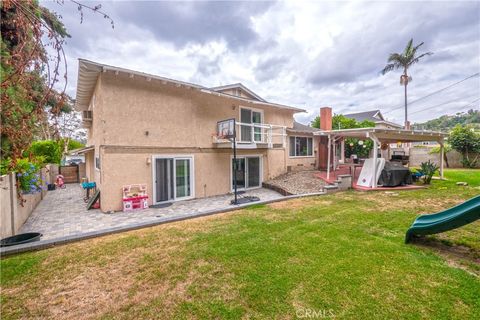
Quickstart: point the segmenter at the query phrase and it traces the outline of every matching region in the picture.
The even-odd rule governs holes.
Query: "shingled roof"
[[[380,111],[381,110],[372,110],[370,111],[361,112],[357,113],[345,114],[343,115],[348,118],[354,119],[359,122],[361,122],[367,120],[376,122],[377,121],[383,121],[385,120],[383,116]]]
[[[311,133],[319,131],[321,129],[311,127],[307,125],[302,124],[294,120],[293,127],[291,128],[286,129],[290,132],[303,133]]]

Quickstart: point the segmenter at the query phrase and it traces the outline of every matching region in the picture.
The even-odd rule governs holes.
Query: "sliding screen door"
[[[156,190],[156,202],[160,202],[172,200],[174,199],[174,193],[173,184],[174,176],[173,165],[174,159],[156,159],[155,163],[156,167],[156,174],[155,178]]]
[[[237,158],[237,163],[236,167],[233,158],[232,161],[232,190],[234,189],[235,177],[236,175],[237,181],[237,189],[241,189],[245,188],[246,184],[246,180],[245,173],[246,173],[245,158]]]
[[[247,162],[247,170],[248,174],[247,185],[248,188],[255,187],[259,187],[260,185],[260,158],[258,157],[248,157],[250,158],[246,158]]]
[[[232,158],[232,190],[234,190],[234,179],[236,175],[237,181],[237,188],[240,189],[251,188],[256,187],[260,187],[261,183],[261,161],[260,157],[242,157],[237,159],[237,167],[235,171],[234,162]]]

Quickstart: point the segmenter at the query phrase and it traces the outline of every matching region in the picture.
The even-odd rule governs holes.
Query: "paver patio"
[[[53,239],[66,236],[79,235],[84,233],[118,227],[126,227],[141,223],[154,222],[160,218],[173,217],[205,212],[218,209],[231,207],[230,202],[234,196],[226,195],[175,202],[170,206],[162,208],[150,208],[145,210],[126,212],[103,213],[98,209],[86,210],[86,205],[83,200],[84,191],[79,184],[68,184],[66,189],[58,189],[54,191],[49,191],[45,198],[39,203],[19,232],[39,232],[43,234],[42,240]],[[262,200],[271,200],[283,197],[279,193],[264,188],[247,191],[244,195],[257,196]]]

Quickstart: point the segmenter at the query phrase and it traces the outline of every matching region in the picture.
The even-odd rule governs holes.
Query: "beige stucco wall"
[[[101,145],[155,146],[166,147],[176,146],[189,147],[212,147],[212,140],[211,135],[216,131],[216,121],[235,117],[239,122],[240,106],[263,110],[265,123],[293,127],[293,111],[264,106],[246,102],[242,103],[230,98],[216,96],[176,87],[170,84],[162,84],[154,81],[148,82],[144,79],[131,78],[120,74],[116,76],[107,72],[101,75],[101,84],[97,88],[92,126],[93,134],[88,143],[96,146]]]
[[[87,152],[85,155],[85,171],[88,181],[95,181],[95,178],[94,173],[95,175],[94,169],[95,171],[94,164],[94,152]]]
[[[117,211],[122,209],[121,192],[123,186],[130,184],[146,184],[149,197],[149,205],[153,203],[154,198],[153,189],[154,181],[153,176],[154,156],[193,156],[194,166],[194,198],[199,198],[228,193],[231,189],[231,170],[230,165],[233,153],[229,149],[219,150],[210,149],[206,150],[169,150],[160,148],[149,150],[142,148],[126,150],[122,148],[106,148],[104,155],[104,164],[102,168],[104,181],[101,198],[101,211]],[[262,174],[265,179],[271,176],[271,172],[278,174],[284,171],[284,167],[276,160],[272,161],[269,157],[272,151],[262,150],[238,150],[238,156],[261,156],[263,169]],[[282,150],[277,150],[280,156],[283,157]]]
[[[224,194],[230,191],[230,158],[233,150],[218,149],[213,143],[212,135],[215,131],[217,121],[230,118],[240,119],[240,107],[248,107],[263,111],[264,123],[289,127],[293,126],[293,111],[255,104],[249,102],[241,103],[232,98],[212,95],[177,87],[171,84],[136,77],[132,78],[125,75],[107,72],[101,74],[90,107],[93,112],[93,119],[88,138],[88,145],[95,146],[95,151],[86,154],[86,173],[90,181],[95,181],[101,192],[101,211],[121,210],[122,206],[121,199],[121,186],[129,184],[146,183],[151,199],[153,182],[152,164],[147,164],[147,160],[156,154],[194,154],[195,168],[195,196],[200,197]],[[261,154],[263,159],[263,176],[264,180],[286,172],[287,149],[269,149],[241,150],[238,154]],[[101,170],[95,169],[95,156],[101,156]]]

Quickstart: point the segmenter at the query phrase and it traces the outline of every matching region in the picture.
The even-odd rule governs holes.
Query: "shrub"
[[[451,132],[449,136],[448,140],[452,147],[454,149],[462,154],[462,165],[468,168],[472,168],[476,166],[478,161],[478,155],[480,152],[480,134],[474,131],[474,128],[470,126],[465,126],[457,125]]]
[[[42,158],[37,158],[32,161],[28,159],[19,159],[16,164],[14,170],[16,172],[17,184],[17,188],[23,193],[33,193],[41,191],[43,182],[40,175],[41,163],[45,160]]]
[[[435,164],[429,160],[426,162],[422,162],[418,171],[418,172],[422,174],[422,178],[424,182],[424,184],[430,184],[433,176],[437,171],[440,168]]]
[[[61,160],[62,154],[62,150],[57,142],[53,140],[42,140],[40,141],[34,141],[31,145],[29,149],[30,154],[35,157],[44,157],[45,163],[52,163],[59,164]]]

